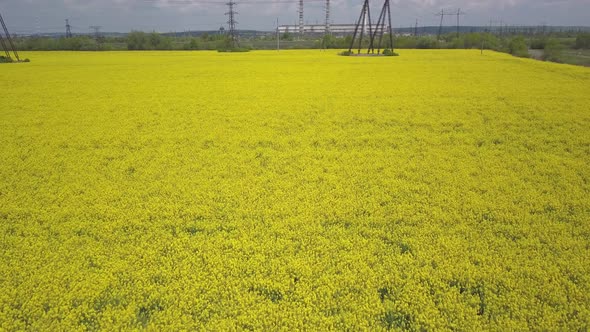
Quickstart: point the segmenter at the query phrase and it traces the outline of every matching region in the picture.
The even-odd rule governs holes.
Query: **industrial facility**
[[[329,27],[329,32],[333,35],[345,35],[354,33],[356,24],[331,24]],[[309,35],[317,34],[320,35],[326,33],[326,25],[322,24],[306,24],[308,25],[303,25],[302,29],[304,34]],[[280,25],[279,28],[279,33],[294,33],[292,34],[300,33],[301,29],[300,25]],[[368,26],[366,23],[363,28],[364,28],[364,32],[368,32]],[[383,28],[387,29],[389,28],[387,25]],[[373,25],[373,29],[377,26]]]

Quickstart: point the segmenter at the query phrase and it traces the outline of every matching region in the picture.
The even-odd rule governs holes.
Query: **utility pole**
[[[385,0],[374,30],[373,31],[370,13],[369,0],[365,0],[363,4],[359,18],[356,22],[355,28],[348,52],[352,55],[352,50],[357,40],[357,36],[360,28],[360,35],[358,39],[358,49],[357,54],[359,54],[362,47],[363,38],[365,27],[368,22],[368,29],[369,45],[367,50],[367,54],[374,54],[375,42],[375,38],[379,35],[377,46],[377,54],[381,54],[382,41],[385,31],[386,23],[387,23],[389,35],[389,46],[392,53],[393,51],[393,29],[391,21],[391,17],[390,0]],[[384,51],[387,47],[383,47]]]
[[[328,35],[330,34],[330,0],[326,0],[326,5],[325,14],[325,34]]]
[[[503,21],[501,20],[494,20],[490,19],[489,23],[490,31],[491,33],[498,34],[502,34]],[[500,25],[500,29],[498,29],[498,24]]]
[[[69,23],[69,19],[67,19],[65,20],[66,24],[66,38],[72,38],[71,27],[71,25]]]
[[[236,30],[236,26],[237,22],[235,21],[235,17],[237,13],[234,9],[234,8],[237,4],[231,0],[227,4],[229,8],[229,11],[225,14],[229,16],[228,17],[229,32],[228,32],[230,40],[231,46],[232,48],[236,48],[239,47],[238,39],[238,35]]]
[[[485,39],[483,35],[481,37],[481,55],[483,55],[483,52],[485,44]]]
[[[0,33],[0,45],[5,54],[7,59],[9,59],[11,58],[8,47],[7,47],[3,37],[2,38],[2,33]]]
[[[354,32],[352,36],[352,40],[350,43],[350,47],[348,48],[348,52],[352,52],[352,48],[354,47],[354,43],[360,26],[361,30],[361,34],[359,40],[358,50],[357,54],[360,54],[363,41],[363,31],[365,30],[365,26],[367,14],[369,11],[369,0],[365,0],[363,3],[363,7],[361,10],[361,14],[354,28]],[[371,25],[371,21],[369,18],[369,26]],[[371,17],[370,14],[369,17]]]
[[[303,11],[304,9],[303,0],[299,0],[299,31],[300,37],[303,37],[304,33],[304,15]]]
[[[279,21],[278,16],[276,20],[277,24],[277,36],[276,34],[277,42],[277,51],[281,50],[280,49],[280,34],[279,25]]]
[[[99,41],[101,36],[100,35],[100,28],[101,30],[102,26],[90,26],[89,28],[94,32],[94,36],[96,41],[98,42]]]
[[[418,33],[418,19],[416,19],[414,30],[414,37],[417,37]]]
[[[363,6],[358,20],[356,24],[355,28],[349,49],[349,52],[352,52],[356,38],[359,28],[361,29],[358,44],[358,49],[357,54],[360,54],[360,50],[362,47],[362,43],[365,26],[367,22],[367,17],[368,15],[369,30],[371,31],[370,9],[368,0],[364,0]],[[369,34],[372,35],[372,33]]]
[[[5,23],[3,18],[1,14],[0,15],[0,21],[8,43],[8,45],[12,51],[17,61],[20,61],[19,55],[13,42],[10,34]],[[10,50],[9,50],[0,33],[0,42],[2,46],[2,47],[7,55],[7,58],[11,59],[10,54]]]
[[[460,22],[459,20],[460,16],[465,15],[465,13],[461,12],[461,9],[459,8],[456,13],[457,25],[457,37],[459,37],[460,29]]]
[[[10,54],[9,49],[7,46],[6,42],[5,42],[3,37],[2,36],[2,32],[0,32],[0,45],[5,54],[7,59],[11,59],[11,55]],[[0,16],[1,18],[1,13]]]
[[[386,19],[388,20],[389,38],[391,51],[393,52],[393,30],[391,22],[390,0],[385,0],[373,34],[371,35],[369,47],[371,53],[374,53],[374,42],[377,35],[379,32],[379,40],[377,46],[377,54],[380,54],[382,45],[382,41],[385,30],[386,23]]]
[[[444,16],[447,15],[444,11],[445,10],[441,9],[440,13],[437,13],[436,16],[440,16],[440,23],[438,32],[437,36],[437,40],[440,40],[440,37],[442,33],[442,29],[443,25]]]
[[[387,9],[388,21],[389,30],[390,48],[392,53],[394,52],[393,35],[393,31],[391,17],[390,1],[389,0],[385,0],[384,7],[387,5]],[[379,42],[379,48],[381,43],[381,38]],[[384,23],[386,22],[384,21],[383,21]]]

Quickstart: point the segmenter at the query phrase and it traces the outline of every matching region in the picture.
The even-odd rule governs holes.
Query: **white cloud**
[[[92,24],[102,25],[105,30],[127,31],[132,28],[148,26],[152,29],[167,31],[174,29],[181,30],[192,27],[207,28],[217,28],[226,21],[224,0],[0,0],[0,7],[10,22],[18,22],[20,30],[28,30],[37,25],[59,28],[65,18],[79,18],[77,24],[82,31]],[[483,24],[493,17],[503,18],[515,24],[535,24],[542,21],[555,25],[590,25],[590,0],[392,0],[392,12],[396,24],[407,24],[419,17],[421,24],[434,25],[438,24],[434,14],[442,9],[453,10],[460,8],[468,14],[464,18],[464,24]],[[284,3],[285,0],[277,0],[273,3],[257,4],[248,4],[248,0],[237,0],[239,28],[272,29],[278,16],[281,23],[292,23],[297,21],[297,0],[292,3]],[[359,13],[362,0],[331,0],[332,21],[336,23],[344,23],[354,21]],[[324,22],[324,3],[315,1],[305,3],[305,21],[310,22]],[[383,0],[370,0],[374,8],[378,8]],[[11,20],[16,16],[19,20]]]

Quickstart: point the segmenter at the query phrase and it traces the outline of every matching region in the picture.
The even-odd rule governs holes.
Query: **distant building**
[[[336,35],[343,35],[350,34],[354,33],[356,26],[355,24],[330,24],[330,33]],[[303,26],[304,34],[324,34],[326,30],[325,24],[317,24],[313,25],[307,24]],[[299,25],[280,25],[279,28],[279,33],[286,33],[299,34]],[[368,33],[369,29],[368,24],[364,26],[364,34]],[[378,26],[376,25],[371,25],[371,29],[373,30]],[[387,31],[388,27],[387,25],[384,30]]]

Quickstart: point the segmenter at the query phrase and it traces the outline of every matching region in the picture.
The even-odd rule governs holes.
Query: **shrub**
[[[533,39],[530,44],[530,48],[532,49],[536,49],[540,50],[544,49],[547,42],[548,41],[544,38],[539,38],[537,39]]]
[[[549,39],[545,44],[543,58],[543,60],[556,62],[560,62],[562,60],[560,60],[562,53],[563,47],[559,42],[558,40],[554,39]]]
[[[416,48],[421,49],[435,49],[439,48],[439,42],[435,39],[432,37],[420,37],[416,44]]]
[[[515,56],[522,57],[529,57],[527,44],[526,43],[523,37],[519,36],[514,38],[510,40],[508,47],[508,49],[509,53]]]
[[[149,34],[143,32],[137,31],[133,31],[127,35],[127,46],[129,50],[165,50],[172,49],[171,39],[154,32]]]
[[[14,61],[11,58],[3,56],[0,56],[0,63],[10,63]]]
[[[387,48],[389,49],[384,49],[382,53],[382,55],[387,56],[399,56],[399,54],[395,52],[391,49]]]
[[[248,52],[251,50],[248,48],[242,47],[224,48],[222,47],[217,49],[218,52]]]
[[[191,38],[190,42],[185,44],[184,44],[183,48],[186,50],[198,50],[200,47],[198,42],[196,38]]]
[[[575,48],[580,49],[586,49],[590,48],[590,33],[582,33],[578,35],[575,42]]]

